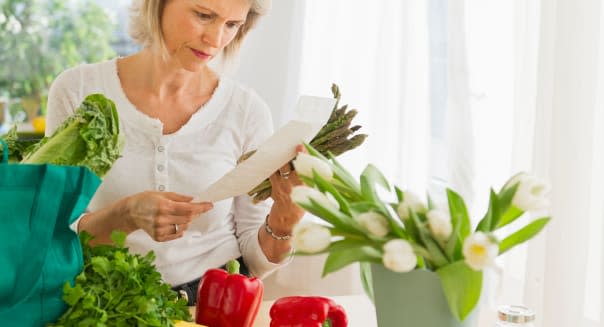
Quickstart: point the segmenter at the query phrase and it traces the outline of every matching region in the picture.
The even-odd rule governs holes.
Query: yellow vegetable
[[[33,118],[31,122],[35,132],[42,133],[45,131],[45,117],[41,116],[40,116]]]

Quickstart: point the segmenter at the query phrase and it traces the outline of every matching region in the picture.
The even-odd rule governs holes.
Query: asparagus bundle
[[[348,109],[348,105],[339,106],[341,95],[339,88],[336,84],[332,84],[331,90],[336,102],[330,117],[328,121],[311,141],[310,145],[324,155],[330,153],[334,156],[338,156],[357,147],[363,143],[367,136],[366,134],[359,134],[353,135],[362,127],[359,125],[352,125],[352,121],[358,112],[354,109]],[[270,182],[267,178],[260,184],[247,193],[253,198],[254,203],[258,203],[270,197],[272,189]],[[239,163],[245,160],[255,153],[255,151],[251,151],[244,154],[238,161]]]

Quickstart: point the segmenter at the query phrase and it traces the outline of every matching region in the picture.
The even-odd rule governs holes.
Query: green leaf
[[[64,296],[63,294],[63,299],[68,305],[72,306],[76,304],[84,295],[85,294],[81,286],[79,285],[74,286],[76,287],[72,287],[68,281],[64,285],[63,290]]]
[[[498,221],[494,221],[491,226],[493,230],[500,228],[514,221],[523,214],[523,211],[513,206],[512,203],[513,198],[519,186],[519,183],[515,183],[514,185],[510,186],[504,186],[498,195],[499,201],[499,208],[501,216]]]
[[[461,226],[462,225],[458,224],[454,226],[450,237],[447,241],[445,245],[445,252],[448,257],[451,261],[455,261],[460,260],[463,256],[462,252],[463,240],[460,236],[460,230]]]
[[[363,238],[359,238],[357,239],[344,239],[333,242],[329,245],[328,250],[330,252],[334,251],[336,252],[345,250],[351,248],[359,248],[367,245],[368,243],[367,239]]]
[[[125,244],[125,241],[127,237],[127,235],[125,232],[114,230],[112,232],[110,237],[113,242],[117,248],[123,248]]]
[[[545,226],[549,222],[551,218],[549,217],[543,217],[533,221],[526,226],[510,235],[504,239],[499,243],[499,254],[502,254],[515,246],[527,241],[537,235]]]
[[[355,194],[360,197],[361,195],[361,191],[359,183],[356,180],[336,159],[331,153],[329,157],[332,162],[332,166],[335,178],[340,181],[347,186],[349,190]]]
[[[353,212],[358,214],[363,213],[370,211],[376,211],[380,209],[378,205],[372,202],[364,201],[360,202],[356,202],[350,203],[350,210]]]
[[[371,301],[374,303],[375,301],[373,286],[373,281],[371,269],[371,264],[368,262],[360,262],[360,267],[361,281],[365,292]]]
[[[396,196],[397,194],[398,203],[403,202],[404,195],[402,194],[404,194],[402,190],[398,187],[396,186],[393,188],[395,188]]]
[[[390,187],[388,182],[381,172],[373,165],[369,164],[362,173],[361,178],[361,192],[365,198],[376,203],[381,201],[380,200],[377,194],[376,187],[377,184],[381,185],[385,189],[389,191]]]
[[[351,211],[348,202],[344,198],[331,183],[326,180],[315,171],[313,169],[313,179],[316,183],[317,187],[324,193],[327,192],[333,195],[340,207],[340,210],[347,215],[351,215]]]
[[[380,207],[376,210],[384,216],[388,218],[389,226],[391,230],[394,234],[400,238],[408,240],[409,236],[401,224],[401,222],[396,213],[395,214],[396,210],[391,207],[389,208],[393,210],[388,210],[388,205],[384,205],[383,203],[380,203]]]
[[[442,286],[450,308],[452,313],[459,321],[463,321],[472,311],[475,307],[480,297],[482,286],[482,280],[483,276],[481,271],[475,271],[466,265],[464,261],[458,261],[439,268],[436,272],[440,277]]]
[[[409,238],[420,245],[422,243],[422,239],[420,233],[419,228],[415,222],[420,220],[419,219],[415,220],[410,217],[407,219],[403,219],[401,220],[404,226],[405,226],[405,230]]]
[[[422,245],[425,247],[430,254],[430,260],[436,267],[440,267],[448,264],[449,262],[446,255],[438,244],[433,238],[425,226],[421,222],[418,216],[414,211],[410,210],[410,219],[412,219],[417,227]]]
[[[489,232],[493,231],[495,227],[501,219],[501,213],[500,211],[499,198],[492,188],[490,191],[489,207],[487,212],[484,217],[477,226],[476,231]]]
[[[353,218],[348,216],[340,211],[333,208],[324,207],[313,199],[310,199],[310,204],[299,203],[298,205],[300,206],[310,213],[318,217],[332,225],[337,229],[341,230],[345,232],[355,234],[364,235],[363,231],[358,224]]]
[[[380,250],[368,245],[358,247],[350,247],[344,248],[338,251],[331,251],[328,256],[325,263],[322,275],[323,277],[330,273],[337,271],[350,264],[356,262],[369,262],[382,263],[382,254]]]
[[[514,206],[509,206],[508,208],[501,217],[500,221],[499,221],[494,229],[498,229],[507,225],[513,222],[525,213],[523,211],[519,209]]]
[[[454,230],[458,224],[459,226],[459,235],[461,240],[463,240],[470,234],[471,230],[471,222],[464,202],[462,197],[451,189],[447,189],[447,197],[453,226]]]
[[[470,233],[471,231],[471,223],[463,198],[453,190],[447,189],[447,196],[452,225],[453,230],[451,236],[445,245],[445,253],[451,261],[459,260],[462,256],[462,252],[463,242]]]

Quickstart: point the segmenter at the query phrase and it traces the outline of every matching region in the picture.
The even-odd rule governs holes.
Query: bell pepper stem
[[[238,261],[233,259],[233,260],[228,261],[226,265],[226,269],[229,274],[238,274],[240,269],[240,265]]]
[[[332,327],[331,321],[330,319],[327,319],[323,322],[322,327]]]

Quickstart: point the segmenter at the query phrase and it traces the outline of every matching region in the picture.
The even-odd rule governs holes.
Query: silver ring
[[[279,175],[284,179],[288,179],[290,174],[291,174],[292,171],[291,170],[287,172],[281,172],[281,170],[279,170]]]
[[[178,224],[173,224],[174,228],[174,232],[176,235],[179,231],[179,227]]]

